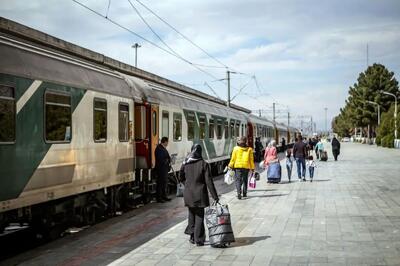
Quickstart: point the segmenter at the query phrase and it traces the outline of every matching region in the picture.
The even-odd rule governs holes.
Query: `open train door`
[[[159,127],[158,129],[159,121],[159,106],[155,104],[152,104],[151,107],[151,146],[150,150],[151,154],[150,153],[151,163],[151,168],[155,168],[155,149],[159,142]]]
[[[251,122],[248,122],[247,127],[247,139],[248,145],[249,147],[254,148],[254,137],[253,126]]]

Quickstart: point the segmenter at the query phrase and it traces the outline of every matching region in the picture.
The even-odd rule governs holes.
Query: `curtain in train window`
[[[68,93],[48,91],[45,94],[45,137],[46,141],[53,142],[70,142],[72,133],[71,130],[72,118],[71,101],[71,97]]]
[[[193,140],[195,136],[195,117],[194,113],[188,113],[187,116],[187,135],[189,140]]]
[[[217,133],[216,131],[217,135],[217,139],[221,139],[223,134],[223,128],[222,121],[223,120],[219,119],[217,121],[217,129],[216,127],[217,131],[216,129]]]
[[[15,136],[16,134],[15,130],[16,126],[15,121],[16,114],[15,97],[14,88],[7,86],[0,85],[0,143],[11,143],[15,141]]]
[[[240,122],[238,121],[236,122],[235,131],[235,136],[238,137],[240,136]]]
[[[229,138],[229,123],[226,119],[224,126],[224,135],[225,139]]]
[[[178,113],[173,113],[173,137],[174,141],[181,141],[182,139],[182,114]]]
[[[205,139],[206,133],[206,117],[204,115],[200,115],[199,118],[199,138],[201,139]]]
[[[214,124],[214,119],[210,118],[212,119],[209,119],[209,137],[210,139],[214,138],[215,131]]]
[[[107,138],[107,103],[105,99],[101,99],[95,98],[94,101],[94,112],[93,116],[94,122],[94,140],[97,142],[105,142]]]
[[[162,137],[169,137],[169,112],[167,111],[163,111],[162,114]]]
[[[120,103],[119,106],[119,139],[121,142],[125,142],[129,140],[129,105],[125,103]]]
[[[230,123],[230,134],[231,138],[234,138],[235,136],[235,131],[234,129],[235,125],[234,127],[235,123],[234,120],[231,120]]]

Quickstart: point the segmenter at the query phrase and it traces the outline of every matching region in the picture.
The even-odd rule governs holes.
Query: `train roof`
[[[51,80],[56,69],[63,69],[63,77],[67,80],[63,80],[66,84],[87,85],[94,89],[103,89],[107,92],[112,92],[118,95],[132,97],[138,97],[128,87],[123,76],[117,74],[119,72],[129,76],[133,76],[153,84],[158,84],[191,96],[212,102],[217,105],[226,106],[226,101],[188,87],[178,83],[132,66],[93,51],[71,43],[23,25],[8,19],[0,17],[0,43],[1,47],[0,56],[2,59],[0,64],[1,70],[11,74],[24,74],[24,76],[38,76],[44,79]],[[252,111],[242,107],[231,103],[230,108],[248,114]],[[43,56],[43,52],[47,52],[49,50],[54,53],[45,60]],[[7,52],[13,52],[14,55],[23,55],[29,60],[18,60],[22,57],[12,56]],[[28,68],[40,64],[48,73],[35,67]],[[74,64],[77,68],[70,69],[69,64]],[[107,74],[109,77],[100,77],[100,73]],[[60,58],[67,64],[61,65]],[[35,51],[35,54],[27,53],[28,49],[30,52]],[[20,50],[14,50],[17,46]],[[44,47],[47,51],[42,51]]]

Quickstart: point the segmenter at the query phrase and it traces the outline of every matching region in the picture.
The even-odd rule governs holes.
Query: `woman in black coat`
[[[333,137],[331,144],[332,146],[332,151],[335,161],[337,161],[338,156],[340,153],[340,143],[337,139],[336,137]]]
[[[184,233],[190,235],[190,242],[199,246],[204,245],[205,238],[204,215],[204,208],[210,206],[208,191],[209,190],[214,200],[218,202],[219,200],[211,175],[209,167],[202,157],[202,149],[199,144],[195,144],[192,148],[191,152],[184,161],[180,171],[180,177],[181,181],[185,181],[184,198],[184,202],[187,207],[189,212],[188,219],[188,225]]]

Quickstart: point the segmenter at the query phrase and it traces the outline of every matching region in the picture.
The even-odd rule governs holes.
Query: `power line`
[[[128,0],[131,6],[140,18],[154,35],[158,38],[160,42],[161,42],[173,53],[182,60],[186,61],[185,60],[185,59],[170,46],[164,41],[161,37],[151,26],[145,19],[141,14],[139,11],[133,4],[130,0]],[[224,67],[216,66],[205,65],[201,64],[193,63],[192,64],[200,67],[211,68],[222,68]]]
[[[213,78],[214,79],[218,79],[214,75],[202,69],[193,63],[188,60],[184,58],[178,57],[173,53],[162,47],[142,36],[128,28],[113,20],[107,17],[106,17],[97,11],[80,2],[76,0],[71,0],[75,3],[86,9],[99,16],[105,19],[116,26],[126,31],[140,39],[169,54],[187,63],[195,68],[201,72]]]
[[[140,1],[139,0],[135,0],[151,13],[168,26],[172,29],[183,38],[189,42],[194,46],[200,50],[208,56],[224,67],[228,69],[229,67],[213,56],[206,51],[198,45],[191,40],[177,29],[165,20],[162,18],[147,6]]]

